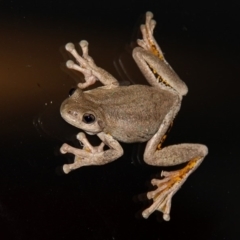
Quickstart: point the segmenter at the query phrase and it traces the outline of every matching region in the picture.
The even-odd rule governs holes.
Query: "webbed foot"
[[[65,45],[66,50],[72,54],[72,55],[76,60],[78,64],[74,63],[72,60],[66,61],[66,65],[69,69],[73,69],[77,71],[82,73],[84,75],[85,81],[84,83],[79,83],[78,86],[79,88],[84,89],[92,85],[97,81],[99,81],[103,84],[105,88],[109,89],[118,87],[119,85],[118,81],[109,73],[95,64],[93,58],[88,55],[88,43],[86,40],[82,40],[79,44],[82,50],[82,56],[79,55],[75,48],[73,43],[69,43]]]
[[[79,143],[84,147],[81,149],[75,148],[65,143],[64,143],[60,149],[61,154],[71,153],[75,155],[74,162],[71,164],[66,164],[63,166],[63,170],[66,174],[73,170],[74,170],[83,166],[90,165],[94,165],[96,157],[95,157],[97,153],[99,153],[103,152],[104,145],[103,141],[99,146],[95,146],[95,147],[90,144],[85,135],[82,131],[77,135],[77,139],[81,142]]]
[[[156,21],[153,18],[153,14],[152,12],[148,12],[146,13],[146,17],[145,24],[140,25],[140,29],[142,33],[143,39],[138,39],[137,42],[139,46],[148,51],[149,51],[156,56],[161,59],[164,59],[163,54],[153,35],[153,32],[156,25]]]
[[[113,138],[110,134],[106,134],[103,132],[98,133],[97,135],[100,139],[102,141],[99,146],[92,146],[88,141],[84,133],[82,132],[77,135],[77,139],[81,142],[80,143],[83,147],[82,149],[76,148],[73,147],[65,143],[60,149],[61,153],[65,154],[68,153],[75,155],[74,162],[71,164],[66,164],[63,166],[63,170],[66,174],[73,170],[79,168],[83,166],[98,165],[103,165],[113,161],[117,159],[123,155],[123,150],[121,146],[118,141]],[[104,150],[104,149],[105,144],[109,149]]]
[[[171,202],[173,196],[179,189],[187,179],[190,174],[198,167],[203,159],[204,158],[197,157],[188,162],[188,164],[183,169],[175,171],[170,172],[162,171],[161,176],[165,178],[161,179],[154,179],[151,181],[152,185],[157,186],[157,189],[153,191],[147,193],[148,200],[149,199],[153,199],[153,204],[148,208],[143,211],[142,214],[144,218],[148,218],[154,211],[159,211],[163,213],[163,218],[165,221],[169,221],[170,219]]]
[[[86,83],[79,83],[78,86],[79,88],[84,89],[91,85],[92,85],[99,79],[91,72],[95,69],[97,69],[97,67],[95,64],[93,59],[88,54],[88,43],[86,40],[82,40],[79,44],[82,50],[82,56],[79,55],[75,48],[74,44],[72,43],[70,43],[66,44],[65,49],[72,54],[72,55],[76,60],[79,63],[77,64],[72,61],[73,60],[69,60],[66,62],[66,66],[70,69],[73,69],[80,72],[84,75]]]

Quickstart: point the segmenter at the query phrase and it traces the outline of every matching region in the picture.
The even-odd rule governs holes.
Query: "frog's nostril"
[[[77,117],[78,115],[79,114],[75,111],[70,110],[69,109],[68,114],[74,117]]]

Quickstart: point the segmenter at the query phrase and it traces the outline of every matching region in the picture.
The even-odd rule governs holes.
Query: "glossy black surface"
[[[26,2],[10,1],[5,3],[0,1],[0,120],[1,124],[0,181],[0,238],[4,240],[13,239],[101,239],[105,240],[148,239],[238,239],[240,219],[239,142],[239,92],[240,72],[239,3],[232,1],[222,3],[218,1],[205,2],[181,1],[126,1],[106,3],[101,2],[62,1],[58,3],[52,1]],[[61,120],[59,109],[61,103],[79,80],[77,75],[64,69],[64,63],[69,57],[64,50],[64,45],[70,41],[76,43],[85,38],[90,44],[90,52],[97,64],[110,72],[124,84],[128,82],[146,83],[131,58],[131,45],[139,35],[138,27],[142,20],[143,15],[148,9],[154,13],[157,24],[155,36],[166,55],[168,61],[189,87],[189,94],[184,98],[182,107],[166,143],[197,142],[205,143],[209,148],[209,154],[201,166],[188,180],[180,191],[174,196],[170,222],[161,221],[161,215],[154,214],[147,220],[137,218],[137,212],[148,205],[135,200],[138,194],[147,192],[149,180],[163,169],[147,166],[140,161],[143,146],[123,144],[125,155],[117,161],[101,167],[86,167],[75,171],[67,175],[60,174],[59,168],[73,156],[60,155],[59,147],[65,142],[78,146],[75,136],[79,131]],[[89,140],[97,145],[98,139],[93,137]]]

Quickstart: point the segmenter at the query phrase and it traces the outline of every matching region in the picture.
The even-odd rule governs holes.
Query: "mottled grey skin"
[[[182,97],[187,94],[188,89],[184,82],[177,75],[165,59],[161,50],[153,36],[153,30],[156,24],[154,20],[152,12],[146,12],[146,23],[141,28],[143,39],[138,41],[138,46],[133,51],[133,57],[136,63],[148,82],[151,86],[140,85],[124,86],[120,86],[117,80],[110,74],[96,65],[93,60],[88,54],[88,43],[84,40],[79,43],[83,53],[82,58],[76,51],[73,44],[68,43],[65,48],[74,56],[78,64],[71,61],[67,61],[67,67],[83,73],[86,82],[78,84],[78,89],[67,99],[62,103],[60,112],[62,116],[67,122],[89,134],[95,134],[101,139],[102,143],[98,146],[92,146],[88,141],[84,133],[80,132],[76,137],[83,145],[83,149],[77,149],[65,143],[60,149],[62,153],[71,153],[75,155],[74,163],[64,165],[63,169],[65,173],[80,167],[90,165],[102,165],[118,159],[123,154],[123,150],[118,141],[127,143],[148,141],[146,147],[144,154],[144,161],[150,165],[159,166],[171,166],[186,162],[189,162],[183,169],[172,172],[162,172],[163,179],[153,179],[152,184],[157,186],[157,189],[147,194],[148,199],[153,199],[153,204],[142,213],[146,219],[151,213],[157,210],[162,212],[164,220],[170,220],[170,213],[172,196],[176,193],[189,176],[201,163],[208,152],[207,146],[200,144],[193,144],[189,143],[173,145],[163,148],[160,146],[166,137],[166,133],[173,121],[180,108]],[[87,87],[95,83],[96,81],[100,81],[104,86],[87,91],[82,91]],[[108,146],[109,150],[104,150],[104,145]]]
[[[178,100],[177,96],[168,92],[144,85],[130,85],[132,86],[120,87],[112,89],[97,88],[90,91],[84,92],[80,89],[77,89],[71,97],[63,102],[61,109],[61,113],[63,117],[67,115],[67,111],[77,112],[78,114],[75,120],[71,124],[78,128],[82,129],[82,115],[86,112],[90,112],[94,113],[98,127],[97,126],[98,132],[96,133],[102,132],[109,134],[115,139],[119,141],[128,143],[148,141],[157,131],[161,123],[171,108],[175,105]]]

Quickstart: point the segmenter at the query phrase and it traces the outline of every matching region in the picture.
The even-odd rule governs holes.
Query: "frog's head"
[[[71,96],[64,101],[61,106],[60,111],[61,115],[65,121],[74,126],[85,131],[87,133],[91,135],[93,135],[103,131],[104,127],[102,115],[100,111],[98,109],[93,102],[89,102],[84,96],[84,94],[82,90],[78,88],[73,92]]]

